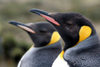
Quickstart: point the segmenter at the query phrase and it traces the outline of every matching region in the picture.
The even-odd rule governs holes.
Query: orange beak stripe
[[[19,27],[25,30],[34,34],[35,32],[36,34],[36,32],[27,27],[20,25],[18,25]]]
[[[58,26],[60,26],[60,24],[52,18],[48,16],[41,14],[39,15],[45,18],[45,19],[49,21]]]

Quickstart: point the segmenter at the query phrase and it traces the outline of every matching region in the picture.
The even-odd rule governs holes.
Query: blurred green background
[[[39,16],[36,15],[29,12],[30,9],[35,8],[41,9],[44,10],[51,12],[77,12],[82,14],[90,19],[93,23],[96,28],[97,32],[99,35],[100,37],[100,29],[99,31],[100,27],[100,0],[0,0],[0,67],[16,67],[17,64],[20,58],[31,46],[33,44],[31,40],[27,34],[28,33],[26,33],[22,30],[9,24],[8,21],[9,21],[13,20],[22,22],[26,23],[31,22],[37,22],[45,20]]]

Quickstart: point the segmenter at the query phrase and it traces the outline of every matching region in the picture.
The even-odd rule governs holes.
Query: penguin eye
[[[47,30],[42,29],[41,31],[40,29],[40,33],[47,33]]]
[[[73,22],[71,21],[67,21],[67,23],[65,24],[69,25],[73,25]]]
[[[68,28],[73,26],[74,24],[73,25],[72,21],[67,21],[62,25],[66,27],[67,25]]]

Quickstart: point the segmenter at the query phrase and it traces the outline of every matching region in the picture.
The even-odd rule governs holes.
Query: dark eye
[[[68,21],[66,22],[62,25],[66,27],[67,25],[68,28],[73,26],[73,23],[70,21]]]
[[[47,33],[47,30],[46,29],[42,29],[41,31],[40,29],[40,33]]]
[[[73,25],[73,22],[71,21],[67,21],[67,23],[65,24],[69,25]]]

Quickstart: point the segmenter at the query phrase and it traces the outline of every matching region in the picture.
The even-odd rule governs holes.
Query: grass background
[[[15,59],[19,59],[21,55],[23,55],[29,48],[33,43],[32,42],[28,35],[22,30],[16,27],[9,24],[8,21],[14,20],[17,21],[25,23],[32,22],[34,23],[37,22],[45,20],[39,16],[36,15],[29,12],[30,9],[35,8],[36,8],[48,11],[49,12],[77,12],[82,14],[91,20],[95,27],[100,37],[100,29],[99,31],[100,27],[100,0],[0,0],[0,59],[1,59],[0,63],[0,67],[16,67],[16,65],[18,61],[18,60]]]

